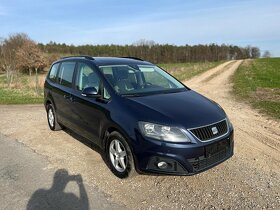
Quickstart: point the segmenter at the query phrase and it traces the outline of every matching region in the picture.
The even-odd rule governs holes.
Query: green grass
[[[234,93],[241,99],[247,101],[252,104],[252,106],[266,113],[275,118],[280,119],[280,62],[280,58],[264,58],[266,59],[247,60],[242,63],[238,69],[233,77],[234,84],[233,89]]]
[[[224,62],[225,61],[220,61],[218,62],[210,62],[190,63],[185,63],[165,64],[159,64],[159,66],[174,76],[174,77],[183,82],[184,81],[193,77],[210,69],[215,67],[220,64]]]
[[[35,82],[35,77],[34,75],[30,77],[30,76],[22,74],[17,75],[10,87],[7,86],[6,78],[4,74],[0,75],[0,104],[36,104],[43,103],[43,98],[42,83],[40,89],[40,94],[37,96],[35,93],[35,88],[34,86]],[[42,78],[45,76],[43,75],[40,77]]]
[[[30,94],[23,94],[23,91],[10,89],[12,90],[4,89],[0,89],[0,104],[34,104],[43,103],[43,97],[41,96],[37,97]]]

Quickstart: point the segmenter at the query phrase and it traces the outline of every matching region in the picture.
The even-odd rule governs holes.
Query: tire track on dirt
[[[215,71],[217,72],[212,72],[211,75],[208,76],[201,82],[205,83],[203,82],[208,82],[220,74],[224,71],[229,68],[233,65],[234,65],[235,62],[228,62],[227,64],[218,70]]]

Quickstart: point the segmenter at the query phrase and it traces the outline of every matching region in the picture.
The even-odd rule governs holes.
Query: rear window
[[[58,80],[59,84],[60,84],[67,87],[72,87],[72,82],[75,66],[75,62],[63,62],[61,65],[59,73]]]
[[[49,75],[49,79],[54,82],[56,81],[57,73],[59,65],[59,63],[55,64],[54,64],[51,69]]]

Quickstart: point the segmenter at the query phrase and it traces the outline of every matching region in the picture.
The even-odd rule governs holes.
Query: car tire
[[[62,129],[62,127],[57,121],[56,113],[53,105],[52,104],[48,104],[47,107],[47,118],[48,124],[50,129],[54,131],[57,131]]]
[[[125,178],[131,178],[137,175],[135,168],[134,162],[133,155],[129,146],[127,142],[123,136],[118,132],[114,131],[115,132],[110,133],[107,139],[106,150],[106,158],[107,164],[114,175],[122,179]]]

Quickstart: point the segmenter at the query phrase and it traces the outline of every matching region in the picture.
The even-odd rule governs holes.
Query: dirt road
[[[21,142],[48,159],[48,168],[65,168],[72,174],[81,174],[85,184],[96,187],[99,191],[103,193],[111,200],[125,206],[129,209],[245,209],[249,208],[260,209],[264,208],[273,209],[280,209],[280,123],[263,116],[245,104],[236,101],[231,95],[230,77],[242,61],[231,61],[223,64],[200,75],[186,82],[188,86],[216,101],[225,109],[235,128],[235,153],[234,157],[212,169],[198,175],[189,177],[171,176],[149,176],[143,175],[127,180],[120,180],[112,175],[97,152],[75,139],[75,136],[67,131],[51,132],[47,126],[46,115],[42,106],[0,106],[0,132]]]

